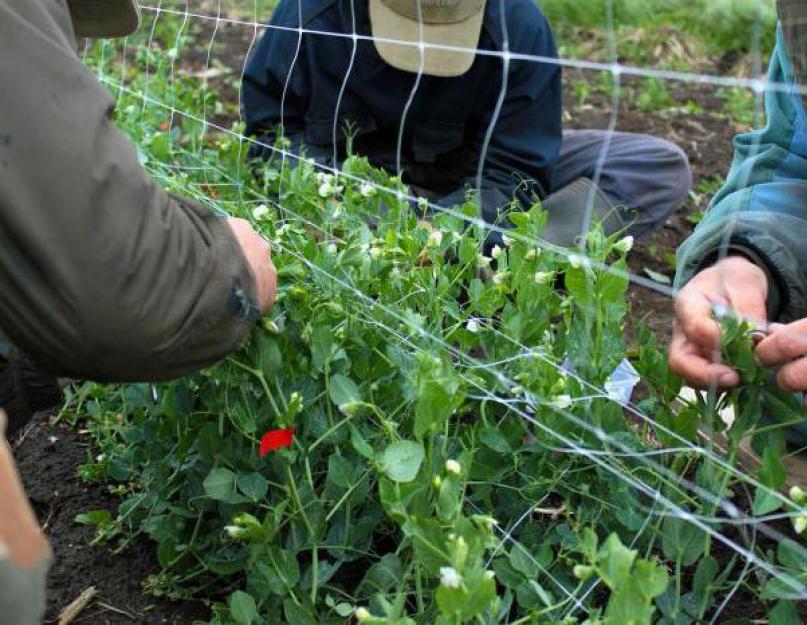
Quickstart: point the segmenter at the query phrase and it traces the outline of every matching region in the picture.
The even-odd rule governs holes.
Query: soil
[[[617,130],[649,134],[667,139],[681,147],[687,153],[693,173],[693,189],[697,190],[702,183],[726,175],[733,155],[732,138],[741,128],[728,121],[720,113],[723,104],[710,86],[670,85],[672,97],[682,108],[654,112],[639,111],[633,104],[630,93],[635,81],[628,80],[626,84],[627,96],[622,98],[617,120]],[[692,232],[694,225],[690,219],[704,209],[710,197],[692,193],[690,198],[670,217],[663,227],[637,244],[628,259],[632,274],[646,278],[645,269],[649,269],[672,279],[675,275],[670,260],[681,242]],[[666,344],[671,334],[673,315],[668,285],[658,284],[658,291],[633,283],[629,293],[632,313],[631,322],[645,321],[662,343]],[[608,128],[612,112],[611,98],[601,93],[590,96],[584,105],[577,104],[569,86],[574,81],[592,79],[581,71],[567,71],[565,100],[567,104],[564,115],[566,128]],[[682,107],[687,101],[694,101],[705,113],[696,114]]]
[[[24,485],[39,520],[45,530],[54,553],[54,561],[48,580],[48,605],[44,624],[56,623],[61,610],[77,598],[82,591],[93,585],[98,590],[97,599],[72,622],[78,625],[189,625],[196,620],[207,620],[207,611],[201,603],[158,600],[143,594],[141,584],[158,569],[153,546],[145,540],[136,542],[124,553],[114,556],[108,548],[89,546],[95,530],[73,522],[76,515],[98,509],[116,510],[119,501],[103,485],[83,483],[76,475],[77,467],[87,459],[90,448],[89,437],[64,425],[51,425],[47,414],[40,414],[22,431],[12,447]]]
[[[107,548],[89,546],[94,530],[74,522],[76,514],[103,508],[115,511],[118,501],[104,486],[84,483],[76,475],[76,469],[92,453],[88,436],[62,425],[51,426],[46,415],[39,415],[13,448],[28,494],[53,547],[55,558],[48,585],[48,607],[45,623],[56,623],[59,612],[89,586],[98,588],[98,597],[73,623],[91,625],[167,624],[189,625],[196,620],[206,620],[208,612],[200,602],[172,602],[143,595],[142,584],[157,568],[153,545],[145,540],[135,541],[125,553],[115,555]],[[720,115],[724,105],[710,86],[669,84],[674,101],[683,104],[691,99],[705,112],[698,114],[682,108],[657,112],[638,111],[629,96],[635,82],[627,81],[618,116],[617,130],[647,133],[666,138],[684,148],[692,165],[695,190],[701,182],[725,175],[732,156],[731,138],[740,129]],[[253,41],[252,29],[221,23],[211,49],[217,71],[208,73],[211,88],[220,91],[226,112],[215,122],[227,126],[237,114],[237,81],[245,55]],[[709,197],[692,196],[658,232],[636,245],[630,261],[631,272],[643,277],[646,268],[671,277],[675,273],[668,260],[693,227],[689,219],[703,209]],[[612,114],[609,96],[593,92],[584,104],[578,102],[571,86],[577,81],[594,81],[598,77],[579,70],[566,71],[565,124],[571,128],[606,128]],[[633,284],[629,296],[633,311],[630,326],[644,320],[665,344],[672,327],[671,297],[662,284],[659,292]],[[196,44],[185,52],[183,71],[198,72],[205,68],[212,26],[194,27]],[[750,617],[748,597],[735,596],[726,615]],[[733,73],[737,68],[726,59],[718,59],[710,69],[715,73]]]

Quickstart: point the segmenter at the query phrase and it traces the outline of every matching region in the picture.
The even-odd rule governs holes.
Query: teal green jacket
[[[676,287],[681,287],[700,270],[713,263],[727,250],[747,255],[767,271],[769,278],[768,314],[770,319],[786,321],[807,317],[807,118],[801,94],[793,88],[796,84],[793,65],[780,29],[768,76],[769,84],[781,87],[765,89],[766,125],[763,129],[738,135],[734,140],[734,160],[726,182],[713,200],[704,218],[694,232],[679,248]]]

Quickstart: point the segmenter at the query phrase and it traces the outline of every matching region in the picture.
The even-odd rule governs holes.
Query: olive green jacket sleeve
[[[239,345],[257,315],[255,280],[227,223],[192,203],[169,195],[143,170],[129,141],[111,123],[113,101],[79,59],[65,0],[0,0],[0,329],[41,364],[59,374],[103,380],[156,380],[178,376],[212,363]]]

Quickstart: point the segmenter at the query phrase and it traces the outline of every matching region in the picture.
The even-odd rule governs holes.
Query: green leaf
[[[211,470],[203,483],[203,487],[206,495],[212,499],[229,503],[241,503],[247,501],[244,497],[236,492],[236,475],[231,470],[222,467],[218,467]]]
[[[416,558],[430,575],[438,576],[440,567],[451,564],[445,537],[441,525],[434,519],[412,519],[403,523],[402,528],[405,535],[413,539]]]
[[[769,614],[769,625],[801,625],[802,621],[799,616],[796,604],[792,601],[780,601]]]
[[[785,485],[787,477],[786,471],[779,455],[771,446],[766,446],[763,452],[762,464],[758,473],[760,481],[766,488],[757,488],[755,494],[752,510],[753,514],[758,516],[768,514],[778,509],[783,505],[783,500],[775,494]]]
[[[642,593],[649,599],[655,598],[663,593],[667,587],[668,583],[668,574],[664,567],[647,560],[640,560],[635,563],[633,577],[641,582]]]
[[[339,374],[334,374],[329,381],[329,395],[333,403],[343,412],[343,408],[361,400],[361,395],[358,387],[355,382],[346,376]]]
[[[351,424],[350,427],[350,437],[351,445],[356,452],[367,460],[372,460],[374,457],[374,449],[362,436],[358,429]]]
[[[379,561],[373,564],[367,572],[359,587],[361,589],[367,588],[372,593],[385,593],[395,586],[401,578],[402,572],[402,565],[398,556],[393,553],[389,553],[384,555]]]
[[[494,451],[501,453],[512,453],[512,449],[508,441],[501,433],[498,428],[493,427],[489,427],[482,430],[479,436],[480,440],[485,446]]]
[[[258,346],[256,368],[265,375],[270,376],[281,370],[283,364],[283,360],[281,352],[276,340],[272,336],[265,332],[260,332],[257,336]]]
[[[630,572],[638,552],[625,547],[616,534],[611,534],[606,540],[598,553],[598,569],[600,576],[608,587],[614,590],[627,583],[630,576]]]
[[[251,500],[256,503],[265,497],[268,491],[269,481],[257,472],[242,474],[237,475],[236,482],[239,490]]]
[[[644,268],[643,270],[646,275],[652,280],[661,284],[670,285],[671,281],[670,277],[666,275],[648,268]]]
[[[426,433],[438,431],[450,417],[452,413],[452,390],[446,387],[443,380],[433,379],[422,382],[419,387],[418,398],[415,408],[415,418],[414,433],[417,438],[422,438]]]
[[[90,525],[100,528],[108,526],[112,521],[110,510],[101,509],[79,514],[74,517],[74,522],[81,524]]]
[[[446,523],[452,523],[460,512],[463,504],[463,490],[461,485],[457,479],[449,475],[443,480],[439,490],[437,501],[437,515],[440,520]]]
[[[258,615],[255,599],[251,595],[239,590],[232,593],[228,600],[229,607],[232,618],[240,625],[251,625]]]
[[[509,561],[512,568],[521,573],[529,579],[537,577],[540,572],[540,567],[535,557],[521,543],[515,542],[511,548]]]
[[[662,542],[662,548],[665,556],[673,561],[680,557],[684,566],[691,566],[702,554],[705,547],[705,534],[702,530],[684,519],[668,516],[663,523]]]
[[[355,479],[355,467],[353,463],[345,457],[337,455],[332,455],[328,461],[328,481],[340,488],[348,489],[352,486]]]
[[[692,588],[696,595],[703,601],[709,598],[713,590],[712,585],[717,575],[719,568],[717,561],[711,556],[706,556],[700,560],[693,579]]]
[[[801,572],[804,566],[805,561],[804,552],[804,547],[797,542],[791,539],[785,538],[779,542],[777,549],[777,558],[780,564],[796,572]]]
[[[385,475],[395,482],[404,483],[414,481],[425,457],[425,451],[422,445],[416,442],[403,440],[393,443],[383,452],[380,462],[380,468]]]
[[[286,625],[318,625],[318,621],[313,614],[308,608],[298,604],[290,598],[284,600],[284,612]]]

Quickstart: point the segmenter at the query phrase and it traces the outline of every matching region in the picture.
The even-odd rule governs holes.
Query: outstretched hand
[[[764,324],[766,319],[766,303],[768,288],[766,272],[746,258],[738,255],[728,257],[697,274],[679,293],[675,301],[676,322],[670,347],[669,362],[671,369],[696,388],[705,388],[714,385],[720,388],[730,388],[739,384],[740,380],[738,373],[728,366],[720,363],[720,328],[713,315],[715,305],[725,307],[744,319]],[[773,336],[759,344],[759,348],[773,360],[779,355],[771,347],[762,348]],[[807,361],[804,371],[807,375]]]
[[[243,219],[230,218],[228,222],[238,242],[256,281],[258,305],[262,313],[267,312],[272,306],[275,300],[277,273],[271,258],[271,249],[268,242],[264,239],[254,230],[249,222]]]

